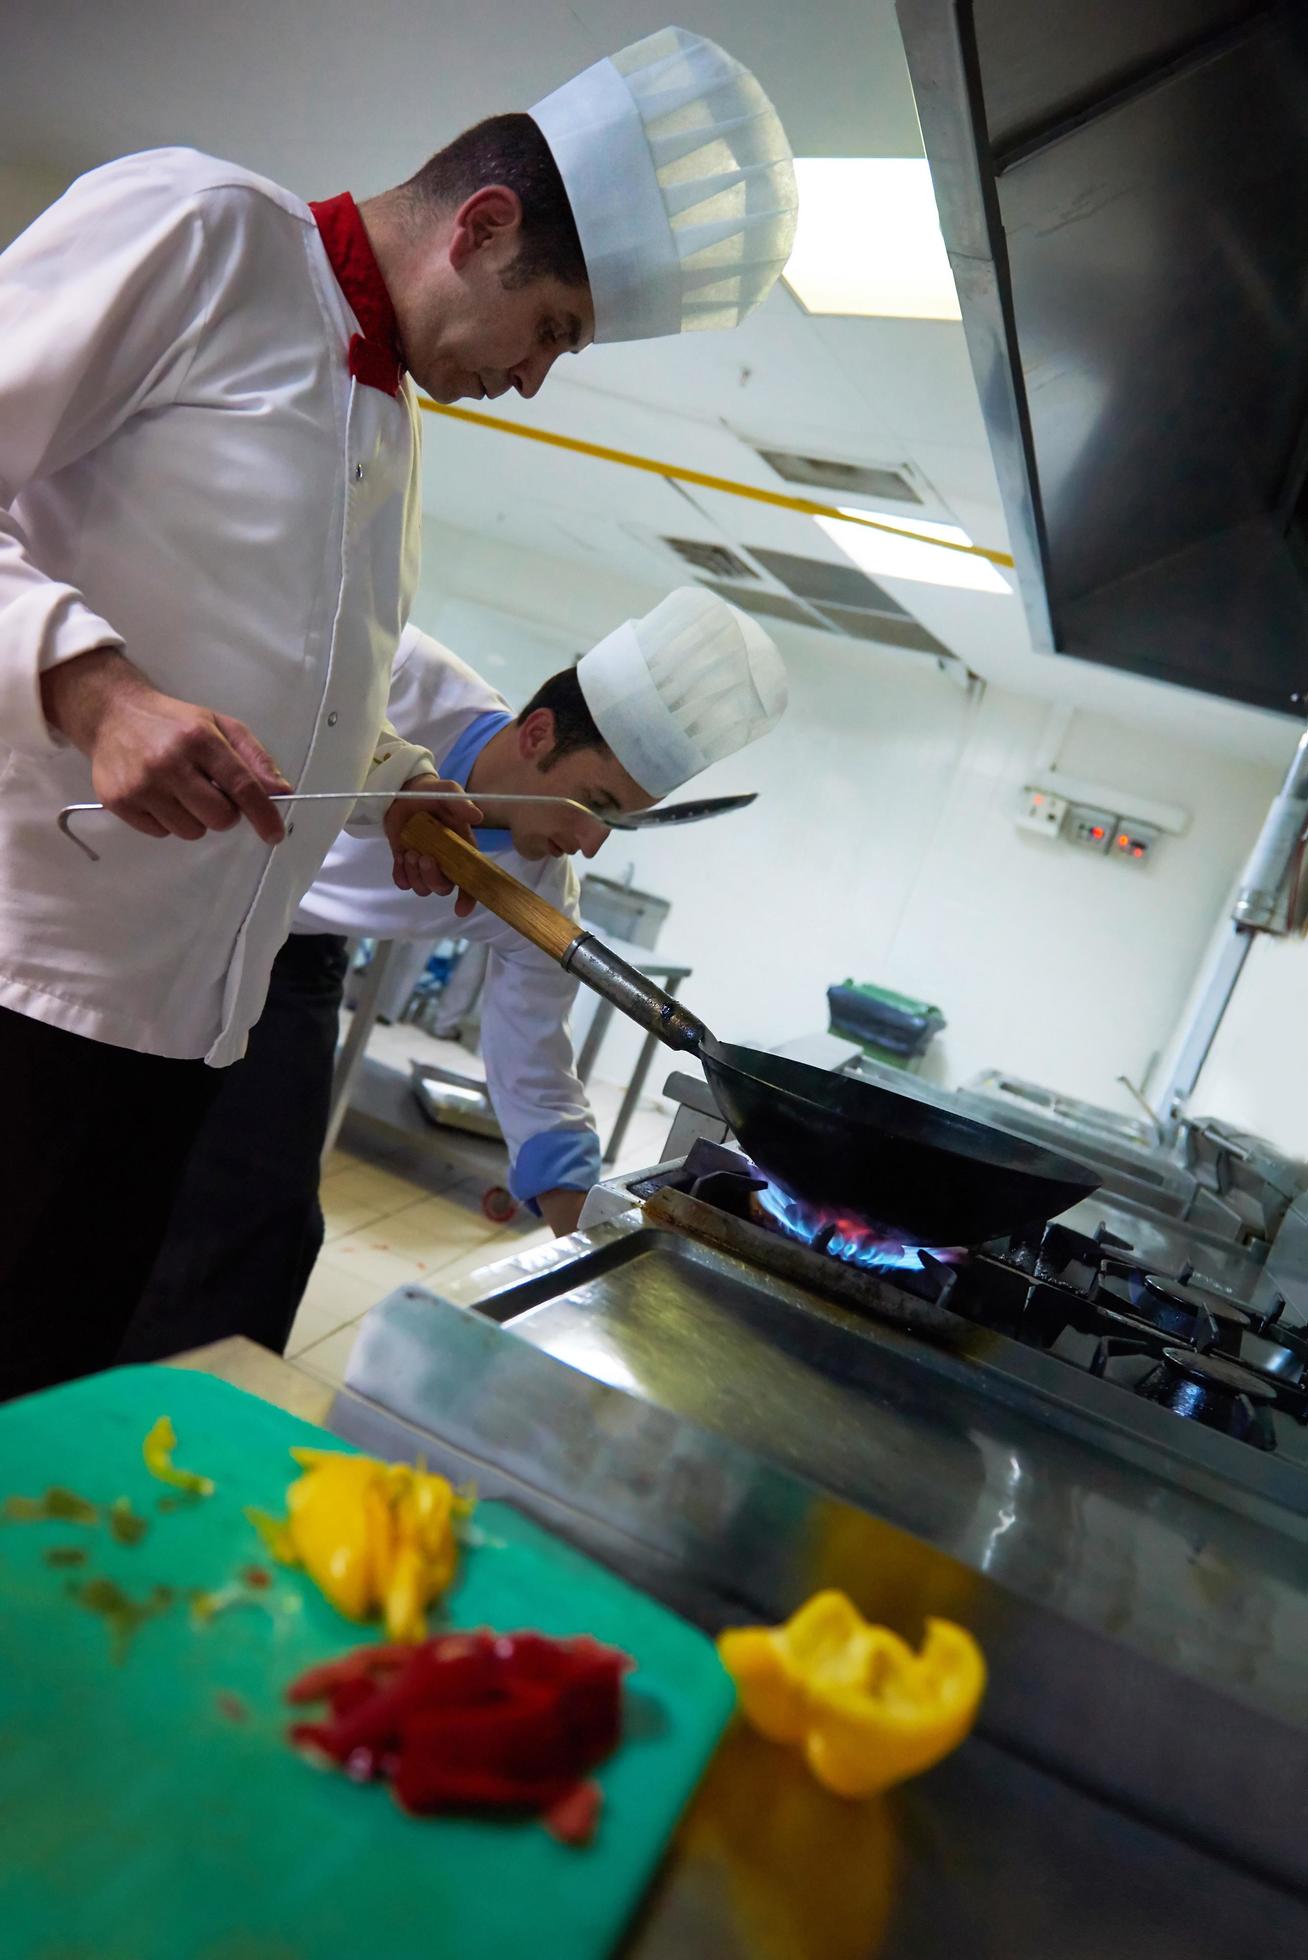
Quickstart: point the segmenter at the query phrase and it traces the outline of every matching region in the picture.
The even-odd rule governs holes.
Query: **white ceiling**
[[[580,66],[665,23],[667,0],[483,0],[475,9],[438,0],[223,0],[7,0],[0,162],[66,177],[118,153],[178,141],[234,158],[312,197],[348,188],[363,196],[398,180],[457,129],[496,109],[525,107]],[[752,452],[750,441],[891,466],[911,463],[936,494],[919,515],[958,520],[979,543],[1004,548],[1005,531],[961,327],[955,323],[811,318],[781,288],[738,333],[597,348],[560,366],[537,402],[496,404],[508,418],[772,488],[786,488]],[[656,540],[669,531],[840,559],[810,519],[695,490],[689,498],[663,480],[434,417],[426,423],[425,504],[433,520],[660,585],[685,576]],[[757,0],[701,0],[673,16],[721,41],[759,73],[800,155],[920,155],[920,142],[891,0],[816,0],[815,6],[760,7]],[[1287,722],[1031,652],[1018,600],[886,581],[891,593],[975,670],[992,680],[1174,727],[1211,744],[1276,758],[1287,750]]]

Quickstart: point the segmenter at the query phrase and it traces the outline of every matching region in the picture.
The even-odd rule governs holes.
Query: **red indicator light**
[[[1092,838],[1097,841],[1102,840],[1105,835],[1104,827],[1096,825],[1091,828],[1090,834]]]
[[[1133,847],[1133,855],[1137,858],[1142,858],[1144,854],[1144,850],[1143,847],[1137,845]]]
[[[1124,849],[1128,848],[1130,841],[1126,833],[1124,833],[1118,836],[1117,843],[1118,848]]]

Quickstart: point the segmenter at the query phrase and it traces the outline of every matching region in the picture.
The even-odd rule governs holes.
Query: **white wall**
[[[949,1020],[931,1073],[956,1083],[990,1063],[1114,1107],[1133,1107],[1117,1076],[1140,1081],[1175,1027],[1201,953],[1281,773],[1278,768],[1174,743],[1097,715],[1077,714],[1060,758],[1068,772],[1189,807],[1193,820],[1185,837],[1165,838],[1142,871],[1016,830],[1011,813],[1048,713],[1047,703],[990,688],[973,700],[924,660],[785,628],[778,630],[791,677],[791,710],[772,737],[701,778],[705,790],[758,789],[758,805],[715,826],[610,840],[595,868],[619,877],[630,863],[637,883],[672,899],[660,946],[695,966],[686,998],[721,1033],[766,1047],[826,1026],[825,986],[852,975],[935,1000]],[[651,603],[658,594],[617,578],[430,527],[417,621],[468,657],[515,702],[618,619]]]
[[[1281,939],[1258,937],[1251,948],[1239,982],[1191,1101],[1195,1112],[1218,1114],[1240,1127],[1267,1138],[1295,1157],[1308,1161],[1308,1017],[1304,1014],[1308,991],[1308,947],[1301,938]]]

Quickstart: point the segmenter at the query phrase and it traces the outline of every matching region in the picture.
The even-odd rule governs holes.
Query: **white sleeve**
[[[576,1072],[569,1018],[577,983],[553,961],[523,938],[490,950],[482,1007],[482,1042],[490,1097],[510,1152],[510,1189],[524,1202],[554,1188],[588,1190],[600,1174],[601,1154],[594,1118]]]
[[[0,256],[0,724],[7,745],[30,755],[46,755],[63,744],[41,712],[40,675],[55,665],[101,646],[122,647],[122,639],[73,586],[47,575],[33,559],[12,505],[24,488],[93,450],[133,415],[176,399],[204,325],[206,284],[203,222],[197,200],[179,191],[157,159],[135,157],[97,171],[80,180]]]
[[[384,721],[364,786],[369,791],[398,791],[413,777],[422,773],[438,774],[431,751],[402,738],[389,721]],[[354,806],[344,827],[352,836],[375,835],[391,805],[380,800],[370,799]]]

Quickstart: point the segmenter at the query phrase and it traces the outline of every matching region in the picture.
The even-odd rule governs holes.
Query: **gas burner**
[[[1251,1313],[1215,1289],[1190,1279],[1147,1271],[1136,1274],[1145,1294],[1152,1298],[1172,1302],[1179,1301],[1197,1314],[1208,1310],[1222,1316],[1235,1316],[1245,1325],[1251,1324],[1253,1317]]]
[[[1261,1451],[1287,1450],[1291,1422],[1308,1430],[1308,1328],[1283,1326],[1284,1300],[1275,1299],[1270,1313],[1245,1307],[1196,1276],[1193,1266],[1158,1272],[1103,1225],[1090,1235],[1056,1220],[968,1250],[909,1246],[876,1225],[791,1198],[736,1149],[699,1139],[685,1158],[629,1185],[632,1195],[645,1200],[666,1189],[682,1193],[721,1221],[719,1243],[739,1243],[741,1254],[772,1270],[789,1272],[845,1300],[848,1283],[832,1269],[852,1267],[875,1276],[901,1300],[926,1302],[986,1331],[1040,1350],[1076,1370],[1099,1378],[1115,1394],[1131,1394]],[[790,1244],[788,1268],[767,1242]],[[860,1309],[876,1314],[882,1297],[874,1290]]]
[[[1169,1346],[1163,1350],[1162,1360],[1138,1382],[1134,1391],[1146,1399],[1167,1407],[1182,1416],[1271,1452],[1277,1446],[1271,1415],[1276,1391],[1260,1375],[1219,1355],[1195,1353],[1187,1349]]]
[[[816,1254],[869,1271],[921,1273],[930,1254],[897,1239],[874,1224],[806,1204],[770,1182],[747,1157],[725,1146],[701,1139],[694,1143],[682,1165],[670,1176],[642,1180],[631,1187],[636,1196],[649,1196],[661,1188],[671,1187],[718,1211],[811,1247]],[[943,1262],[963,1255],[945,1249],[934,1255]]]
[[[1254,1323],[1252,1314],[1210,1289],[1161,1275],[1123,1266],[1120,1262],[1112,1261],[1108,1275],[1099,1277],[1094,1289],[1094,1297],[1109,1304],[1111,1311],[1122,1311],[1160,1334],[1203,1352],[1214,1351],[1234,1357],[1240,1356],[1242,1340]]]
[[[758,1189],[754,1204],[762,1222],[769,1222],[786,1235],[811,1247],[816,1252],[870,1271],[922,1272],[928,1259],[942,1264],[964,1255],[945,1248],[923,1248],[905,1243],[887,1230],[869,1222],[823,1209],[793,1197],[777,1185],[765,1183]]]

